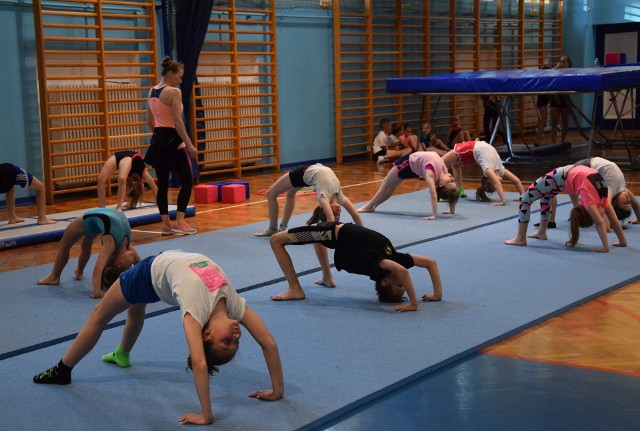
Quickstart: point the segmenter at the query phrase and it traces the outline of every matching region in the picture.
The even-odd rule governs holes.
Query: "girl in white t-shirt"
[[[356,224],[362,225],[361,219],[354,205],[342,192],[339,180],[332,169],[319,163],[308,166],[301,166],[283,175],[269,188],[267,192],[269,219],[269,227],[253,235],[259,237],[268,237],[280,231],[286,230],[294,209],[297,191],[305,187],[315,187],[318,203],[327,214],[332,214],[331,205],[336,203],[347,210]],[[280,224],[278,227],[278,217],[279,211],[278,196],[282,194],[286,194],[284,213]],[[333,222],[333,215],[328,218]]]
[[[506,205],[506,200],[502,183],[503,178],[512,182],[517,189],[519,194],[524,193],[524,188],[519,178],[514,174],[503,166],[502,162],[499,155],[493,146],[483,141],[476,140],[455,144],[454,149],[447,153],[442,158],[446,165],[450,167],[457,184],[460,197],[465,197],[463,183],[461,165],[475,163],[479,165],[482,171],[482,182],[481,187],[477,189],[477,199],[483,201],[490,201],[494,205]],[[499,201],[491,201],[485,194],[497,192],[499,197]]]
[[[252,392],[248,396],[265,400],[279,400],[284,394],[283,374],[277,344],[269,331],[258,315],[245,305],[245,300],[238,295],[222,269],[204,255],[173,250],[146,258],[121,275],[90,315],[89,319],[59,363],[34,377],[33,381],[37,383],[65,385],[71,383],[71,370],[95,346],[108,323],[118,314],[127,309],[128,314],[121,341],[115,351],[103,356],[103,360],[125,368],[129,366],[129,354],[143,326],[146,304],[161,301],[180,307],[185,335],[189,350],[188,367],[192,369],[201,409],[201,413],[186,413],[178,419],[181,424],[210,424],[213,420],[208,377],[218,370],[217,366],[230,362],[237,352],[241,335],[240,324],[244,326],[260,345],[271,377],[272,389]]]

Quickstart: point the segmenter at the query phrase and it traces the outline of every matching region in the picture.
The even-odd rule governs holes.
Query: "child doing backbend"
[[[345,208],[356,224],[362,225],[361,219],[356,209],[349,199],[343,195],[340,183],[332,169],[319,163],[310,166],[301,166],[282,176],[270,187],[267,193],[269,217],[269,226],[264,230],[253,234],[259,237],[266,237],[287,229],[287,225],[295,207],[296,192],[304,187],[315,187],[319,204],[329,216],[330,221],[334,221],[331,207],[334,203]],[[279,212],[278,197],[281,193],[286,193],[286,197],[283,217],[278,228],[278,216]]]
[[[144,190],[144,186],[143,182],[147,184],[153,193],[155,198],[157,198],[157,185],[146,168],[143,156],[139,153],[132,151],[118,151],[107,160],[99,173],[97,186],[99,207],[105,207],[106,193],[106,185],[117,170],[118,174],[118,188],[116,210],[122,210],[126,198],[127,202],[127,208],[133,208],[137,207],[142,198]]]
[[[76,242],[81,241],[81,250],[74,276],[74,280],[82,280],[84,269],[90,257],[93,243],[97,237],[101,236],[102,245],[92,274],[92,289],[91,298],[101,298],[121,272],[130,267],[134,262],[138,262],[140,258],[131,244],[131,231],[128,220],[122,212],[108,208],[97,208],[86,212],[81,216],[72,221],[67,227],[60,242],[54,265],[50,274],[46,277],[37,281],[38,285],[59,285],[61,273],[68,262],[71,249]]]
[[[0,166],[0,193],[6,194],[5,200],[8,214],[8,224],[12,224],[24,222],[24,219],[17,216],[15,209],[15,200],[16,186],[23,188],[32,188],[36,193],[37,219],[37,224],[42,225],[55,223],[55,221],[48,219],[46,215],[46,206],[45,185],[30,173],[15,165],[8,163],[2,163]]]
[[[438,154],[432,151],[416,152],[402,157],[394,162],[393,166],[383,181],[378,191],[369,203],[358,209],[358,212],[374,212],[377,206],[389,199],[402,180],[413,178],[424,178],[430,193],[432,215],[422,219],[427,220],[437,220],[439,198],[447,200],[449,204],[449,211],[443,214],[455,214],[455,205],[459,197],[455,182],[442,159]]]
[[[210,424],[213,420],[210,396],[209,376],[218,371],[217,367],[230,361],[237,352],[241,335],[240,324],[244,326],[260,345],[271,377],[272,389],[252,392],[248,396],[264,400],[277,400],[283,397],[284,389],[282,369],[277,345],[271,334],[258,315],[245,305],[245,300],[238,295],[223,270],[210,259],[200,254],[173,250],[146,258],[121,275],[90,315],[89,319],[59,363],[55,366],[33,377],[35,383],[67,385],[71,382],[71,369],[94,348],[106,326],[117,314],[127,310],[127,318],[120,344],[115,351],[103,356],[103,361],[116,364],[122,368],[130,366],[129,354],[143,327],[146,304],[160,301],[180,307],[184,332],[189,352],[187,363],[193,374],[196,390],[200,403],[201,413],[188,413],[178,418],[181,424]]]
[[[460,197],[465,197],[463,182],[461,165],[467,164],[476,163],[481,167],[483,178],[480,188],[477,189],[477,199],[479,200],[492,202],[492,205],[506,205],[506,199],[502,183],[502,178],[505,178],[513,183],[521,195],[524,191],[524,187],[517,176],[503,166],[499,155],[493,146],[483,141],[476,140],[455,144],[454,149],[447,153],[442,158],[446,165],[450,166],[457,184]],[[500,200],[496,202],[488,198],[485,193],[498,192]]]
[[[631,224],[639,224],[640,214],[640,204],[632,192],[627,187],[624,175],[618,165],[611,161],[600,157],[593,157],[578,161],[574,164],[588,166],[597,170],[603,178],[608,190],[608,201],[612,205],[617,218],[621,221],[631,216],[632,209],[636,218],[628,221]],[[556,228],[555,218],[557,203],[557,199],[554,197],[551,203],[551,213],[549,221],[548,228]]]
[[[334,260],[336,268],[351,273],[369,276],[375,282],[379,302],[402,302],[405,291],[409,297],[410,303],[393,307],[394,311],[414,311],[418,309],[418,303],[412,279],[408,269],[414,266],[426,268],[433,284],[434,294],[426,294],[422,296],[422,301],[441,301],[442,289],[439,271],[436,261],[424,256],[397,252],[389,240],[380,233],[367,228],[349,223],[327,222],[321,208],[317,208],[307,226],[290,229],[273,235],[270,240],[272,249],[288,283],[288,290],[270,298],[275,301],[296,300],[304,299],[305,295],[296,275],[291,258],[284,246],[291,245],[300,245],[312,243],[322,269],[322,278],[315,282],[331,288],[335,287],[330,268],[327,247],[335,249]],[[335,216],[339,216],[339,207],[334,206]]]
[[[579,239],[579,228],[595,225],[603,247],[593,250],[599,252],[607,252],[609,248],[606,224],[603,217],[605,213],[619,241],[611,245],[625,247],[627,243],[624,233],[612,207],[609,203],[607,198],[608,190],[602,177],[596,170],[589,167],[576,165],[569,165],[557,168],[538,179],[521,195],[518,214],[519,219],[517,236],[504,242],[508,245],[527,246],[527,237],[547,240],[546,232],[550,213],[550,205],[552,198],[563,191],[569,192],[573,205],[570,217],[570,239],[565,245],[569,247],[575,246]],[[530,206],[537,200],[541,201],[540,224],[537,232],[526,235],[527,228],[530,218]]]

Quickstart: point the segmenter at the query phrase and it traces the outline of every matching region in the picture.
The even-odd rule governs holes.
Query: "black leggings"
[[[178,196],[177,207],[177,211],[186,212],[187,207],[190,199],[192,188],[192,180],[191,161],[186,147],[173,150],[174,157],[172,157],[174,168],[178,175],[181,185]],[[160,166],[155,168],[155,172],[158,179],[157,203],[160,215],[168,215],[168,197],[169,179],[171,168],[167,166]]]

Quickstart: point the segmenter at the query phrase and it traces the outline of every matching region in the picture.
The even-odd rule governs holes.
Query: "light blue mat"
[[[625,231],[631,246],[604,254],[588,252],[600,243],[593,229],[583,231],[579,248],[566,250],[568,205],[558,207],[559,229],[549,231],[549,241],[532,241],[528,247],[503,246],[502,241],[515,236],[515,203],[503,208],[463,201],[459,218],[436,222],[420,221],[409,215],[365,214],[365,224],[386,233],[396,245],[414,243],[401,251],[433,256],[438,262],[443,280],[444,301],[437,303],[421,303],[419,312],[398,314],[376,300],[371,282],[365,277],[334,271],[337,289],[314,286],[317,272],[300,277],[308,297],[304,302],[272,303],[267,297],[286,288],[283,282],[274,282],[242,293],[248,303],[265,321],[279,344],[285,379],[285,399],[269,404],[245,397],[250,391],[269,387],[269,378],[259,347],[245,331],[239,355],[211,381],[216,430],[273,430],[308,429],[371,397],[438,368],[458,358],[598,294],[637,278],[638,228]],[[9,429],[34,429],[46,423],[48,429],[178,429],[177,419],[181,414],[199,409],[191,375],[184,371],[187,350],[178,313],[171,312],[148,319],[139,341],[132,354],[132,368],[124,370],[100,362],[100,355],[112,349],[119,340],[121,328],[106,331],[96,349],[76,367],[71,387],[39,387],[30,382],[34,374],[56,363],[69,345],[69,341],[0,361],[0,401],[5,412],[3,425]],[[223,266],[239,289],[256,285],[282,276],[265,240],[249,237],[256,225],[173,240],[145,247],[180,248],[207,253]],[[5,298],[0,299],[3,321],[10,322],[5,331],[21,341],[6,349],[7,337],[2,339],[3,352],[34,344],[35,331],[23,330],[31,319],[49,322],[38,329],[51,339],[78,331],[94,302],[88,299],[86,286],[82,292],[67,290],[66,294],[77,298],[76,314],[84,314],[69,332],[70,308],[54,309],[38,298],[44,294],[32,291],[24,293],[25,312],[6,316]],[[318,267],[311,246],[298,246],[293,256],[299,271]],[[425,270],[411,269],[418,294],[432,290]],[[415,196],[403,195],[389,202],[395,210],[405,205],[415,206]],[[0,274],[1,291],[25,288],[5,285],[5,274]],[[16,307],[19,294],[8,298]],[[233,256],[239,249],[249,254]],[[491,223],[505,215],[508,220]]]

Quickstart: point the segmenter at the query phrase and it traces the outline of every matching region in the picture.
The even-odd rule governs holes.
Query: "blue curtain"
[[[175,0],[176,10],[175,31],[176,29],[176,48],[177,60],[184,64],[184,74],[181,87],[182,95],[182,101],[184,106],[185,126],[189,135],[193,138],[190,128],[190,111],[191,95],[194,83],[196,79],[196,72],[199,55],[205,38],[207,29],[213,6],[215,0]],[[194,179],[199,176],[194,168]],[[198,168],[197,164],[193,167]]]
[[[192,89],[196,76],[196,69],[199,56],[206,34],[207,29],[213,6],[214,0],[176,0],[176,46],[177,60],[184,64],[184,72],[183,81],[181,86],[183,103],[185,110],[185,124],[189,132],[189,118],[190,114],[189,109]]]

